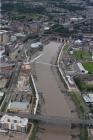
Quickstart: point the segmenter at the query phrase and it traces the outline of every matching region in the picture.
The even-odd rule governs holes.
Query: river
[[[45,46],[43,51],[41,57],[35,61],[34,68],[34,75],[35,73],[37,77],[36,84],[38,90],[43,96],[43,101],[41,109],[41,115],[54,116],[71,117],[71,111],[68,103],[66,99],[64,93],[63,95],[59,87],[52,70],[51,67],[52,61],[56,59],[58,51],[61,46],[61,44],[56,42],[50,42],[49,44]],[[41,125],[40,127],[42,128],[43,126],[43,132],[38,132],[38,139],[43,140],[71,140],[71,130],[69,129],[65,129],[58,127],[53,127]],[[61,87],[64,91],[65,89],[64,84],[62,82]],[[54,64],[52,67],[56,68],[56,66]]]

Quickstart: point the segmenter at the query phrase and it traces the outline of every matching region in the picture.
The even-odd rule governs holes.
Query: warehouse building
[[[29,103],[27,102],[23,102],[13,101],[15,102],[10,102],[9,107],[8,105],[8,110],[11,112],[29,112]]]

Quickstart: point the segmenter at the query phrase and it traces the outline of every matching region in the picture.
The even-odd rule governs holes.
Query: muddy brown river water
[[[53,73],[51,69],[51,61],[56,58],[59,47],[61,47],[61,44],[56,42],[50,42],[50,44],[46,45],[42,53],[43,55],[37,60],[36,61],[34,65],[34,72],[36,75],[37,76],[36,85],[39,92],[42,93],[44,99],[44,103],[42,105],[41,110],[41,115],[54,116],[71,117],[71,112],[69,106],[69,105],[66,100],[64,94],[62,94],[59,87],[58,86],[57,82]],[[37,135],[39,140],[72,140],[70,134],[71,136],[71,130],[67,129],[65,129],[57,127],[52,127],[43,125],[39,126],[45,130],[42,132],[38,132]],[[62,84],[62,89],[65,90],[64,84]],[[54,65],[53,67],[55,67]]]

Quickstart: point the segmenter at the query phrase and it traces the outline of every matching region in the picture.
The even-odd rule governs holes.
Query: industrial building
[[[27,131],[28,123],[28,119],[26,118],[21,118],[17,116],[10,116],[5,114],[1,119],[0,122],[0,130],[12,130],[21,132],[26,133]]]
[[[9,111],[14,112],[28,112],[29,110],[29,103],[27,102],[23,102],[13,101],[15,102],[10,102],[8,108]]]
[[[16,92],[14,92],[11,98],[11,100],[8,106],[7,111],[12,112],[20,112],[23,113],[21,112],[25,113],[23,112],[27,113],[30,112],[31,107],[32,97],[31,93],[26,91],[22,91],[18,92],[14,93]]]

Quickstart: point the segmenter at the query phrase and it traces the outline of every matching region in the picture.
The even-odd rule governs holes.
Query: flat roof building
[[[23,102],[13,101],[15,102],[10,102],[9,107],[8,105],[8,110],[14,112],[28,112],[29,110],[29,103],[27,102]]]
[[[0,123],[0,129],[3,130],[13,130],[23,132],[25,132],[23,133],[27,132],[28,120],[27,118],[21,118],[17,116],[10,116],[6,114],[1,118]]]

